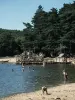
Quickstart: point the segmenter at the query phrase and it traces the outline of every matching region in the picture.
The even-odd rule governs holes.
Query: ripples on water
[[[41,86],[45,85],[51,87],[51,86],[55,86],[61,84],[65,83],[64,82],[62,73],[63,69],[67,69],[66,70],[69,76],[68,82],[75,82],[75,67],[71,65],[57,64],[53,64],[47,65],[44,69],[42,66],[38,65],[32,66],[34,65],[29,66],[25,66],[24,71],[25,72],[22,72],[22,68],[21,65],[9,64],[0,64],[0,97],[11,95],[16,93],[29,92],[30,92],[41,89]]]

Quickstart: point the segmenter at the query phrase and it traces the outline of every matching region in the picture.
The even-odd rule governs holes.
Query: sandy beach
[[[1,57],[0,60],[0,62],[7,62],[12,63],[16,63],[16,57]]]
[[[4,98],[1,99],[4,100],[75,100],[75,83],[70,83],[72,84],[66,84],[58,86],[52,88],[48,88],[48,92],[49,94],[48,95],[44,94],[44,96],[41,91],[42,90],[34,92],[30,93],[24,93],[11,96]]]

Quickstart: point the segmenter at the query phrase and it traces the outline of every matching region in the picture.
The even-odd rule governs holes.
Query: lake
[[[70,64],[51,64],[47,65],[44,67],[43,67],[40,65],[33,65],[25,66],[24,71],[23,73],[22,68],[22,66],[20,65],[12,64],[6,63],[8,64],[0,64],[0,97],[8,96],[14,94],[21,93],[25,92],[26,93],[35,91],[41,89],[41,87],[45,85],[46,86],[51,87],[56,86],[62,84],[64,84],[64,81],[62,71],[65,69],[67,72],[69,77],[68,78],[68,82],[67,80],[66,84],[69,83],[74,83],[75,81],[75,66]]]

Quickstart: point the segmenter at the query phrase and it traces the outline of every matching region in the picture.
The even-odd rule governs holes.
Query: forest
[[[45,56],[50,56],[54,57],[62,53],[66,54],[67,56],[71,56],[75,54],[75,0],[73,3],[65,4],[62,5],[64,6],[60,9],[54,8],[50,9],[50,11],[46,12],[41,5],[39,5],[31,21],[31,23],[28,22],[28,23],[23,22],[23,24],[25,27],[22,31],[20,30],[12,30],[4,29],[0,28],[0,56],[12,56],[20,54],[24,51],[26,50],[29,51],[34,51],[32,52],[37,53],[41,52],[44,53]]]

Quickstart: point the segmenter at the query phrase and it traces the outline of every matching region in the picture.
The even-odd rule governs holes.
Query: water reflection
[[[26,66],[24,67],[24,71],[22,71],[22,67],[21,65],[9,64],[0,64],[0,96],[5,96],[10,95],[14,93],[29,92],[35,91],[36,90],[41,89],[42,85],[43,87],[44,85],[49,87],[54,86],[61,84],[65,84],[62,72],[64,68],[67,71],[68,75],[68,81],[65,83],[75,82],[75,69],[73,65],[59,64],[55,64],[47,65],[46,67],[42,67],[38,65],[36,66],[37,65],[33,66],[34,65],[30,66]]]

